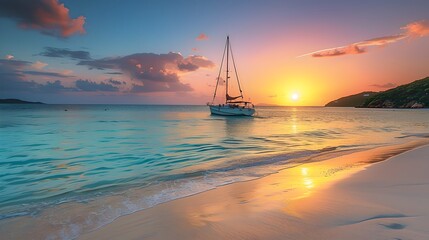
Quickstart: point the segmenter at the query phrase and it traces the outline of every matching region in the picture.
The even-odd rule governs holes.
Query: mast
[[[212,105],[214,102],[216,97],[217,91],[219,84],[220,78],[222,71],[223,64],[225,56],[225,52],[227,49],[227,44],[226,42],[225,47],[223,53],[221,62],[219,72],[217,78],[216,85],[212,101]]]
[[[228,101],[228,88],[229,72],[229,36],[227,36],[227,40],[226,44],[227,49],[226,66],[226,101],[225,103],[229,102]]]

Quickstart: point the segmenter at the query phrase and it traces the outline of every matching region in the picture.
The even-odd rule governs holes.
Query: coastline
[[[429,192],[429,179],[423,171],[429,167],[429,161],[423,161],[429,154],[428,139],[408,142],[400,145],[384,146],[331,158],[326,160],[302,164],[259,179],[227,185],[194,195],[164,203],[151,208],[121,217],[109,224],[94,231],[81,235],[79,239],[236,239],[277,239],[292,238],[296,239],[333,238],[362,239],[367,238],[378,239],[410,237],[414,239],[428,238],[429,234],[426,230],[429,217],[429,211],[425,211],[423,201],[429,197],[425,192]],[[403,169],[414,174],[404,175],[395,175]],[[411,185],[405,188],[400,184]],[[403,201],[405,196],[410,201]]]

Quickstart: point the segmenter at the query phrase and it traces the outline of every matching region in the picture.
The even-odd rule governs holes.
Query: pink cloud
[[[350,45],[348,46],[339,48],[335,48],[321,51],[320,52],[316,52],[311,55],[314,57],[320,57],[339,56],[349,54],[359,54],[364,53],[367,51],[365,49],[361,48],[357,45]]]
[[[379,37],[366,40],[354,43],[344,46],[326,49],[316,51],[299,56],[300,57],[306,56],[319,57],[329,57],[347,55],[359,54],[367,52],[367,48],[373,46],[385,46],[389,44],[394,43],[407,38],[418,37],[423,37],[429,34],[429,25],[428,21],[423,20],[408,24],[404,27],[400,28],[405,31],[400,34],[388,36]]]
[[[196,37],[196,40],[200,40],[200,41],[204,40],[208,40],[209,39],[207,35],[203,33],[202,33]]]
[[[14,56],[9,54],[5,56],[5,59],[10,60],[11,60],[15,57]]]
[[[189,63],[196,66],[198,68],[212,68],[214,67],[214,63],[205,57],[204,56],[196,55],[192,55],[183,59],[183,62],[188,63]]]
[[[31,66],[32,66],[32,68],[40,70],[41,69],[42,69],[48,65],[49,64],[39,61],[34,62]]]
[[[5,0],[5,5],[4,3],[0,12],[0,17],[6,17],[11,18],[17,21],[20,27],[27,29],[34,29],[46,34],[65,38],[77,33],[82,34],[86,32],[83,26],[85,23],[85,16],[80,16],[74,19],[70,17],[68,8],[67,8],[57,0],[34,0],[30,1],[26,0]]]
[[[86,60],[81,62],[77,65],[83,65],[87,66],[91,69],[108,70],[119,70],[127,76],[134,82],[131,86],[131,92],[184,92],[193,90],[191,86],[187,83],[182,83],[181,78],[182,74],[196,71],[201,68],[210,68],[214,67],[214,63],[208,59],[202,56],[191,55],[187,57],[185,57],[179,53],[171,52],[167,54],[139,53],[121,57]]]
[[[396,42],[403,39],[407,37],[407,35],[401,34],[399,35],[387,36],[375,38],[371,39],[356,43],[354,44],[361,46],[361,47],[368,46],[383,46],[392,43]]]
[[[380,84],[373,84],[369,86],[380,88],[392,88],[397,86],[396,84],[392,83],[388,82],[390,83]]]

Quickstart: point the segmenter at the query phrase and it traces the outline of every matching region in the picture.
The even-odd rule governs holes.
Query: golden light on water
[[[304,184],[306,188],[310,189],[314,187],[314,185],[313,181],[309,178],[304,178]]]
[[[307,168],[301,168],[301,173],[304,178],[303,177],[303,181],[305,188],[310,189],[314,187],[314,183],[312,179],[308,176],[309,174],[309,169]]]

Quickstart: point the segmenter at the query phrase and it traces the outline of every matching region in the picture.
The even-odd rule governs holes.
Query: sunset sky
[[[312,106],[323,105],[333,99],[367,90],[380,91],[429,76],[429,0],[316,1],[299,0],[293,1],[155,1],[13,0],[0,0],[0,98],[13,98],[50,103],[116,103],[145,104],[204,104],[211,100],[225,42],[226,35],[230,36],[236,62],[245,97],[257,104]]]

